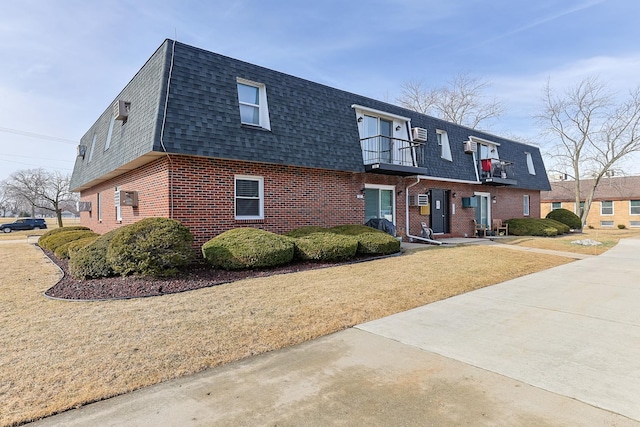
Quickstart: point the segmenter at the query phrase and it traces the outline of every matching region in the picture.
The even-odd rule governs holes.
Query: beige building
[[[587,220],[586,225],[593,228],[615,228],[622,224],[628,228],[640,228],[640,176],[628,176],[624,177],[606,177],[601,180],[596,191]],[[574,181],[559,181],[551,182],[552,191],[541,191],[541,217],[545,217],[551,210],[561,208],[567,209],[580,215],[588,192],[593,184],[593,180],[583,180],[581,187],[581,207],[576,207],[574,192]]]

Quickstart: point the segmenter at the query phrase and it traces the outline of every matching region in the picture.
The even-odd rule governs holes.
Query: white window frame
[[[562,202],[551,202],[551,210],[561,209],[562,207]],[[556,203],[560,205],[559,207],[555,208],[554,209],[554,204],[556,204]]]
[[[443,130],[436,129],[436,135],[438,143],[441,147],[441,158],[449,161],[453,161],[452,158],[451,150],[447,132]]]
[[[242,175],[234,175],[234,216],[236,220],[264,220],[264,177],[260,176]],[[237,196],[237,180],[257,181],[259,185],[258,189],[259,193],[258,197],[259,201],[259,215],[238,215],[237,210],[237,205],[236,201],[240,198],[247,199],[256,199],[243,196]]]
[[[396,186],[392,185],[387,185],[369,184],[365,183],[365,189],[384,190],[391,191],[392,197],[392,218],[391,222],[395,225],[397,220],[396,211]]]
[[[96,204],[97,206],[97,211],[98,221],[101,222],[102,222],[103,218],[102,211],[102,201],[101,194],[99,191],[97,194]]]
[[[632,206],[632,202],[640,202],[640,200],[630,200],[629,203],[629,214],[632,215],[640,215],[640,205],[638,206]],[[635,208],[639,210],[637,213],[635,213],[631,210],[634,208]]]
[[[600,201],[600,215],[603,216],[613,216],[614,214],[614,202],[612,201],[606,200],[608,201],[602,200],[604,201]],[[605,208],[603,204],[608,202],[609,203],[611,203],[610,210],[611,208],[611,213],[604,213],[604,210]]]
[[[115,186],[114,200],[116,212],[116,221],[122,221],[122,208],[120,202],[120,196],[121,198],[120,191],[121,191],[120,186]]]
[[[640,221],[634,220],[636,221],[632,220],[629,225],[630,228],[639,228],[640,226]]]
[[[112,115],[110,121],[106,140],[105,145],[104,151],[107,151],[110,147],[114,125],[115,123],[115,116]]]
[[[243,85],[253,87],[258,89],[258,104],[250,104],[239,100],[239,91],[235,92],[238,96],[239,105],[247,105],[253,107],[258,108],[258,116],[259,124],[240,121],[242,124],[260,127],[267,130],[271,130],[270,125],[266,88],[264,84],[255,82],[241,78],[236,78],[237,85]]]
[[[535,167],[534,166],[532,156],[530,152],[525,152],[526,160],[528,171],[530,175],[536,175]]]
[[[88,162],[91,162],[93,155],[95,147],[97,136],[95,132],[93,134],[91,147],[90,150],[88,160]]]
[[[612,220],[608,220],[604,221],[600,221],[600,227],[604,227],[606,228],[610,227],[613,228],[614,226],[614,221]]]
[[[528,195],[523,195],[523,216],[530,216],[530,196]]]

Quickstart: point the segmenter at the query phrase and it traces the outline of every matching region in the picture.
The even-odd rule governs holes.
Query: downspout
[[[174,62],[175,48],[175,41],[174,39],[172,46],[170,66],[167,82],[167,88],[164,106],[163,118],[161,127],[160,140],[160,144],[169,161],[169,198],[170,208],[169,217],[173,220],[174,214],[173,189],[173,167],[172,160],[164,144],[164,134],[166,122],[170,86]]]
[[[406,220],[405,226],[406,228],[406,233],[405,233],[408,238],[414,239],[432,244],[438,245],[442,245],[442,242],[434,240],[416,236],[409,234],[409,189],[416,185],[420,182],[420,177],[416,176],[417,181],[414,183],[405,187],[405,194],[406,202],[405,200]]]

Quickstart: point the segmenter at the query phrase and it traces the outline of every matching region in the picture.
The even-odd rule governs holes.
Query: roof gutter
[[[414,186],[418,184],[421,180],[420,176],[416,176],[416,182],[405,187],[405,196],[406,200],[405,202],[406,220],[405,224],[406,228],[406,233],[405,233],[407,237],[413,239],[426,242],[427,243],[438,245],[442,245],[442,242],[422,237],[416,236],[409,234],[409,189]]]

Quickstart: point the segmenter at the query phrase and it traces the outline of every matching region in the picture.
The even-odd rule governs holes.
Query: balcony
[[[517,181],[515,180],[514,167],[513,162],[499,159],[482,159],[479,163],[479,176],[482,183],[487,185],[502,186],[517,185]]]
[[[375,173],[406,176],[420,174],[426,174],[426,170],[418,166],[424,163],[424,152],[422,148],[422,143],[380,135],[360,139],[362,151],[365,171]]]

